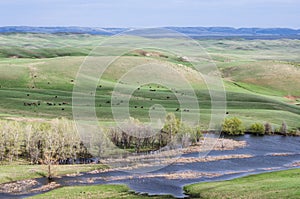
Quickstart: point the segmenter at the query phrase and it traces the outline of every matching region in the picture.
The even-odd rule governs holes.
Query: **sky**
[[[259,27],[263,28],[280,27],[300,29],[300,0],[0,0],[0,26],[71,26],[94,27],[133,27],[137,28],[175,26],[212,26],[233,27],[237,28],[242,27]]]

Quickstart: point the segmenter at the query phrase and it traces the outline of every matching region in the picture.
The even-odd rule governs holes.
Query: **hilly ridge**
[[[300,37],[300,29],[280,28],[243,28],[221,27],[161,27],[168,29],[181,33],[194,38],[209,37],[238,37],[252,39],[264,38],[265,39],[292,38],[299,39]],[[77,26],[69,27],[41,27],[19,26],[7,26],[3,27],[0,27],[0,33],[36,33],[59,34],[65,33],[74,34],[80,34],[103,35],[114,35],[126,31],[130,30],[135,28],[113,28],[91,27],[75,27]]]

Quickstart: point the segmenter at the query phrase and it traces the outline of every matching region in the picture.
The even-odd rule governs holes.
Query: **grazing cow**
[[[145,107],[141,106],[142,109]]]
[[[63,107],[61,110],[65,110]]]
[[[134,108],[137,108],[137,106],[134,106]]]
[[[163,58],[168,58],[168,56],[166,55],[160,54],[159,56]]]
[[[71,78],[70,82],[74,82],[73,78],[72,80]]]
[[[167,96],[166,98],[169,99],[171,97]]]
[[[69,103],[65,102],[62,102],[63,105],[67,105]]]
[[[176,111],[179,111],[180,109],[181,108],[177,108]]]
[[[27,94],[27,96],[30,96],[30,94]]]
[[[59,97],[57,96],[56,94],[55,98]]]
[[[150,91],[155,92],[157,90],[155,89],[150,89]]]

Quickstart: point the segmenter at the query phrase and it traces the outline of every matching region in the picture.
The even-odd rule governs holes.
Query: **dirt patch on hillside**
[[[288,95],[283,97],[292,101],[297,101],[295,100],[300,99],[300,96],[296,96]]]

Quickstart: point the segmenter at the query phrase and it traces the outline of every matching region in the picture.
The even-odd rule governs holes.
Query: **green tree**
[[[6,135],[6,145],[7,155],[11,163],[13,160],[14,159],[18,159],[18,157],[21,152],[21,138],[22,127],[20,123],[14,121],[12,122],[8,122],[7,121],[5,131],[6,129],[5,137]]]
[[[199,142],[200,140],[203,136],[202,130],[201,130],[200,126],[196,126],[198,127],[195,127],[194,131],[193,131],[195,135],[194,134],[195,139],[194,139],[193,143]]]
[[[191,141],[191,139],[193,132],[194,129],[193,129],[188,125],[184,123],[181,123],[178,129],[178,131],[177,136],[179,140],[184,148],[189,146]]]
[[[73,123],[63,118],[61,119],[57,119],[53,120],[49,123],[45,123],[39,126],[39,129],[42,134],[43,138],[42,147],[43,145],[42,153],[41,158],[42,156],[42,162],[48,166],[48,178],[51,179],[53,175],[51,168],[52,164],[57,164],[59,160],[64,160],[67,158],[76,158],[76,154],[75,150],[80,148],[80,142],[79,137]]]
[[[6,141],[6,135],[4,129],[4,125],[5,125],[3,121],[1,121],[0,124],[0,161],[4,161],[5,159],[5,155],[6,149],[5,145]]]
[[[169,141],[172,141],[173,136],[175,136],[178,132],[180,126],[180,122],[176,117],[174,113],[169,113],[166,115],[165,122],[163,129],[164,132],[168,133],[169,137]]]
[[[249,129],[251,133],[260,135],[264,135],[265,133],[265,126],[263,124],[259,123],[255,123],[251,125],[250,129]]]
[[[226,118],[223,123],[222,126],[222,132],[229,135],[243,135],[245,130],[245,128],[242,123],[243,122],[236,117],[232,117],[234,118]]]
[[[24,136],[25,148],[25,152],[24,152],[27,156],[28,162],[29,160],[31,164],[36,164],[38,163],[42,148],[41,143],[41,139],[43,139],[43,138],[39,130],[38,129],[38,124],[33,124],[35,125],[29,124],[24,128]]]

